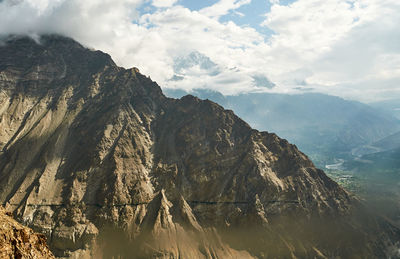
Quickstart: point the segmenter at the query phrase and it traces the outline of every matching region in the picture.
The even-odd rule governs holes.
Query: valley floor
[[[364,200],[370,207],[374,211],[386,216],[398,225],[400,225],[400,172],[386,171],[385,170],[373,172],[364,172],[362,173],[350,170],[326,169],[325,173],[347,190]]]

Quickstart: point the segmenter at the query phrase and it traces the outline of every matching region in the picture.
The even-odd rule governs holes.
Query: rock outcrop
[[[126,69],[116,66],[108,54],[87,49],[71,39],[51,35],[41,37],[40,44],[26,37],[8,38],[0,48],[0,201],[22,222],[48,237],[50,247],[56,256],[74,258],[120,256],[124,258],[268,258],[282,257],[323,258],[358,256],[362,258],[383,258],[393,251],[400,236],[399,228],[366,212],[360,203],[313,165],[311,161],[293,145],[273,134],[252,129],[246,123],[229,111],[210,101],[187,96],[178,100],[165,97],[157,84],[136,69]]]
[[[52,254],[46,244],[46,239],[44,235],[34,233],[31,229],[23,226],[7,215],[4,209],[0,206],[0,258],[5,259],[7,258],[12,259],[34,259],[55,258]]]

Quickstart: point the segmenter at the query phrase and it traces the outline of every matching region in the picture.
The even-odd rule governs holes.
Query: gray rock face
[[[0,158],[0,201],[25,224],[46,235],[51,249],[57,257],[83,258],[120,256],[124,258],[221,258],[328,257],[358,255],[362,258],[387,256],[400,238],[398,227],[365,212],[360,203],[314,166],[310,160],[294,146],[273,134],[254,130],[238,117],[214,103],[187,96],[178,100],[165,97],[157,84],[141,74],[137,69],[124,69],[116,66],[109,56],[99,51],[88,50],[73,40],[54,35],[42,36],[40,45],[27,38],[11,38],[0,49]]]

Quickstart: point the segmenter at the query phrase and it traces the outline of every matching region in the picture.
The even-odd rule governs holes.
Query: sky
[[[71,37],[85,45],[109,53],[118,65],[128,68],[137,67],[144,74],[149,76],[163,88],[184,89],[188,91],[198,88],[212,89],[228,95],[249,92],[265,92],[288,93],[317,92],[339,96],[348,99],[370,102],[396,98],[400,99],[400,0],[111,0],[0,0],[0,34],[26,34],[34,36],[46,33],[56,33]]]

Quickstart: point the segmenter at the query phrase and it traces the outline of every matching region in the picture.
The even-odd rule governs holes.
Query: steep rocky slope
[[[382,258],[395,251],[400,234],[398,227],[365,212],[360,203],[314,166],[310,160],[293,145],[273,134],[255,131],[231,112],[214,103],[187,96],[178,100],[165,97],[157,84],[134,69],[124,69],[116,66],[109,56],[99,51],[88,50],[73,40],[57,36],[43,36],[39,44],[25,37],[9,38],[0,48],[0,197],[0,201],[22,222],[47,236],[50,247],[56,256],[74,258],[119,256],[129,258],[214,258],[327,257]]]
[[[321,168],[325,168],[325,165],[334,163],[335,159],[340,158],[348,160],[356,156],[379,151],[373,143],[387,137],[400,130],[400,121],[392,114],[355,101],[345,100],[338,97],[316,93],[287,94],[265,93],[244,93],[236,95],[224,95],[215,91],[200,89],[193,89],[190,93],[202,99],[208,99],[217,103],[228,109],[232,110],[251,125],[260,130],[266,130],[274,132],[295,144],[312,159],[315,164]],[[181,97],[189,93],[182,90],[167,89],[163,92],[169,97]]]
[[[21,225],[14,220],[6,214],[4,209],[0,206],[0,258],[4,259],[9,258],[9,259],[22,258],[29,259],[54,258],[48,247],[47,248],[45,237],[41,235],[35,233],[30,229]]]

